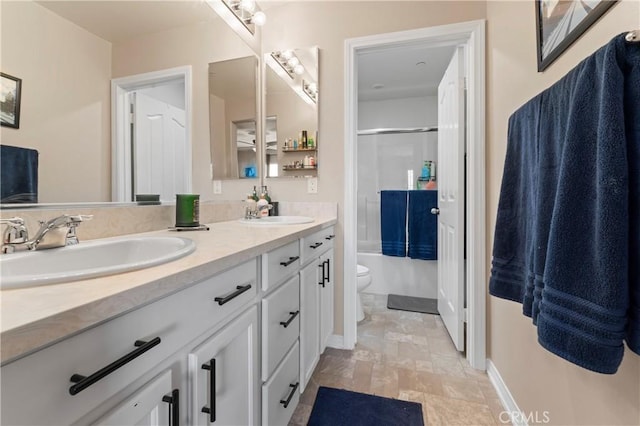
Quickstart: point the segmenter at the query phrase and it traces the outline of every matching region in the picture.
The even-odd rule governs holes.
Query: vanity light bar
[[[266,21],[266,15],[259,8],[254,0],[220,0],[227,8],[242,24],[253,36],[255,33],[255,26],[262,26]]]
[[[318,91],[317,85],[314,83],[310,83],[305,80],[303,80],[303,82],[302,87],[305,94],[315,103],[317,103]]]
[[[295,74],[300,75],[304,73],[304,67],[301,63],[299,59],[292,50],[287,50],[285,51],[275,51],[271,53],[272,58],[285,70],[289,77],[293,79],[295,78]]]

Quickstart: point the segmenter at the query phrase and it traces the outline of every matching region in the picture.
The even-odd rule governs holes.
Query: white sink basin
[[[269,225],[284,225],[301,224],[310,223],[314,222],[314,218],[305,216],[269,216],[256,219],[240,219],[239,221],[246,224],[255,225],[262,225],[260,226]]]
[[[194,251],[196,246],[192,240],[178,237],[135,237],[109,240],[84,241],[77,245],[47,250],[0,255],[0,289],[4,290],[79,280],[103,276],[145,268],[169,262],[187,255]]]

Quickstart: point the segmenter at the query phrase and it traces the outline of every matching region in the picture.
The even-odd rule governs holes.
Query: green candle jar
[[[176,194],[176,227],[195,227],[199,226],[199,194]]]

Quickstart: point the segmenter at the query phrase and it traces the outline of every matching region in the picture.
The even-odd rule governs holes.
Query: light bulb
[[[266,15],[263,11],[258,11],[253,15],[252,20],[253,23],[258,26],[262,26],[265,24],[266,20]]]
[[[299,63],[299,59],[297,57],[293,56],[287,60],[287,65],[292,68],[296,67]]]
[[[290,59],[293,55],[292,51],[290,50],[286,50],[282,52],[281,53],[281,57],[286,61]]]
[[[308,86],[309,90],[313,92],[316,92],[317,90],[317,85],[314,83],[310,83]]]
[[[293,69],[294,73],[298,75],[302,75],[304,72],[304,68],[301,64],[297,64],[297,65],[293,67]]]
[[[240,4],[240,8],[250,13],[254,11],[256,5],[254,0],[241,0]]]

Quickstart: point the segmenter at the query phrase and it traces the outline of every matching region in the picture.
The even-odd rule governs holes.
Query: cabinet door
[[[178,389],[172,390],[171,377],[171,372],[169,369],[142,387],[117,407],[95,423],[95,425],[112,425],[116,426],[125,425],[157,426],[162,425],[178,426],[179,408],[179,393]]]
[[[320,286],[320,336],[319,345],[320,343],[320,352],[323,353],[329,339],[333,332],[334,306],[334,263],[333,249],[331,249],[320,257],[321,271],[321,280],[324,284]]]
[[[192,351],[189,355],[189,371],[191,395],[189,424],[204,425],[212,424],[219,425],[251,425],[259,423],[259,387],[257,341],[258,323],[257,308],[254,306]]]
[[[320,289],[319,278],[321,278],[321,270],[317,262],[313,262],[300,271],[300,369],[301,391],[304,391],[307,384],[319,359],[320,351],[319,344],[320,340],[319,335],[320,295]]]

